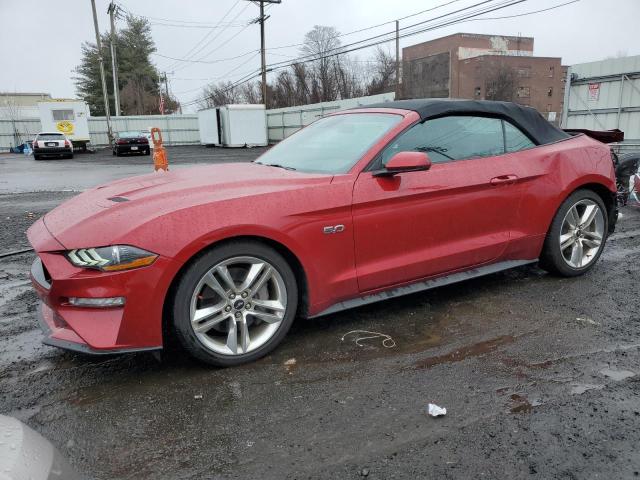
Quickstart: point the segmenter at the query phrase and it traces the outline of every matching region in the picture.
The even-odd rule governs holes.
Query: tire
[[[146,149],[144,152],[144,155],[148,156],[149,154],[150,156],[150,149]]]
[[[65,158],[72,159],[74,158],[74,154],[72,153],[66,156],[68,157]]]
[[[546,237],[539,263],[541,267],[551,273],[567,277],[582,275],[591,269],[597,262],[604,248],[606,242],[608,229],[608,215],[607,210],[601,197],[591,190],[583,189],[574,192],[560,206],[552,222]],[[584,222],[587,208],[597,207],[598,211],[594,215],[590,223]],[[579,218],[578,222],[574,221],[573,213],[568,213],[575,207],[573,211]],[[563,240],[565,247],[560,246]],[[576,224],[575,229],[572,224]]]
[[[181,276],[174,291],[170,311],[173,329],[180,343],[188,353],[197,359],[214,366],[226,367],[243,364],[259,359],[270,352],[282,341],[292,324],[297,310],[298,298],[298,289],[293,271],[285,259],[274,250],[258,242],[246,241],[234,241],[214,248],[196,258]],[[205,312],[208,307],[213,316],[192,323],[192,315]],[[257,272],[248,288],[238,288],[247,280],[252,269]],[[219,271],[228,272],[234,285],[234,292]]]
[[[119,157],[121,156],[121,153],[120,152],[116,150],[115,153],[116,156]]]
[[[34,154],[34,160],[38,161],[41,160],[42,157],[39,155]]]
[[[112,155],[115,156],[116,156],[116,151],[114,150],[112,150]]]

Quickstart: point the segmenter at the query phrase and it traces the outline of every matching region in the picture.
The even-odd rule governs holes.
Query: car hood
[[[231,163],[189,168],[181,168],[168,172],[156,172],[151,174],[123,179],[91,189],[67,201],[44,216],[46,229],[67,249],[107,245],[117,241],[126,241],[126,233],[153,219],[195,206],[231,202],[241,202],[251,197],[261,196],[266,197],[279,192],[297,190],[320,184],[331,182],[332,175],[300,173],[254,163]]]

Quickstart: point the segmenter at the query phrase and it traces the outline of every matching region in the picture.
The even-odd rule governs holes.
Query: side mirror
[[[431,166],[431,161],[429,157],[425,152],[407,151],[403,151],[397,153],[389,160],[384,168],[373,172],[373,176],[376,177],[392,176],[399,173],[428,170]]]

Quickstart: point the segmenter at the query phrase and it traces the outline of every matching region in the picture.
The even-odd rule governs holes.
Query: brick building
[[[454,98],[483,99],[492,98],[491,86],[499,70],[514,80],[508,82],[512,88],[513,101],[536,108],[552,121],[559,121],[562,108],[565,70],[561,64],[561,59],[554,57],[533,57],[534,39],[530,37],[520,37],[459,33],[411,46],[403,49],[403,98],[449,97]]]

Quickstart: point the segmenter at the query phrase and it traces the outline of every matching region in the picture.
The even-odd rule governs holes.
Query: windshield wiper
[[[289,170],[293,171],[297,170],[296,168],[279,164],[268,164],[264,163],[256,162],[262,165],[268,166],[285,169],[285,170]]]

